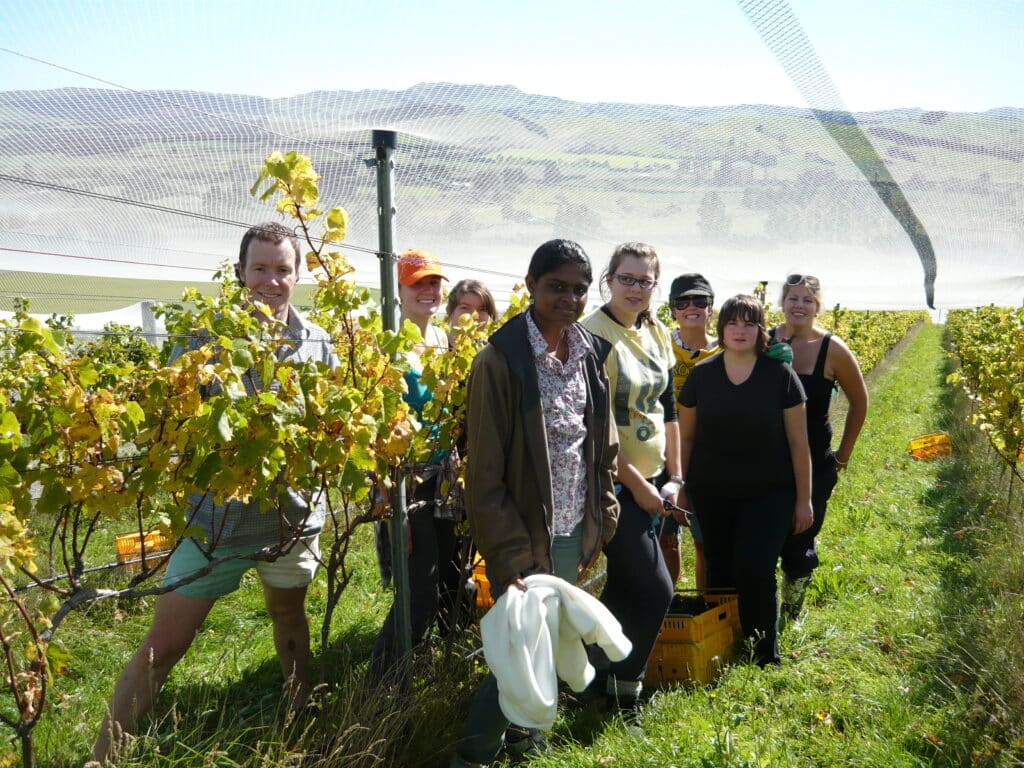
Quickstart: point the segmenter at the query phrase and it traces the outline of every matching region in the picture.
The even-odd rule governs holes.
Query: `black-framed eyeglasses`
[[[621,285],[628,287],[638,286],[643,290],[652,290],[658,281],[648,278],[639,278],[629,275],[618,273],[612,275]]]
[[[571,285],[561,281],[555,280],[541,282],[540,287],[549,293],[561,295],[567,293],[571,293],[574,298],[579,299],[584,297],[589,293],[590,283],[579,283]]]
[[[791,287],[795,287],[801,285],[805,285],[813,290],[820,290],[820,284],[819,279],[811,275],[797,274],[790,274],[786,280],[786,286]]]
[[[687,296],[675,298],[671,301],[671,305],[674,310],[682,310],[687,308],[691,305],[700,309],[707,309],[711,302],[710,297],[704,296]]]

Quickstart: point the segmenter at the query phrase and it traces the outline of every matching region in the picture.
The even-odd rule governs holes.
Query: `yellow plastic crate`
[[[909,447],[911,456],[916,459],[931,459],[951,455],[952,447],[949,435],[945,432],[935,432],[910,439]]]
[[[699,684],[709,683],[716,679],[724,666],[734,655],[736,637],[731,623],[724,623],[719,630],[697,642],[678,642],[658,640],[648,661],[645,684],[653,687],[680,682]]]
[[[137,571],[140,563],[136,561],[141,559],[144,540],[147,567],[153,568],[169,555],[172,544],[163,534],[160,530],[150,530],[142,536],[137,532],[116,535],[114,539],[117,552],[117,562],[129,571]]]
[[[476,587],[476,607],[483,609],[491,608],[495,601],[491,589],[490,583],[486,573],[486,564],[483,557],[477,554],[473,562],[473,569],[472,578]]]
[[[735,634],[741,634],[738,604],[738,597],[736,593],[705,594],[693,593],[677,593],[669,612],[663,622],[658,638],[658,642],[699,642],[728,626],[732,628]],[[687,604],[698,600],[702,597],[706,609],[693,613],[694,608],[688,608]]]

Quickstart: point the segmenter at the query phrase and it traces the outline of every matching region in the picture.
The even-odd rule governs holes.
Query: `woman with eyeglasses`
[[[781,613],[784,620],[795,620],[799,615],[813,571],[819,564],[816,542],[826,515],[827,503],[838,480],[838,473],[848,465],[868,411],[868,394],[858,361],[843,340],[819,327],[815,322],[822,309],[821,287],[818,278],[808,275],[794,274],[787,277],[780,298],[785,322],[770,332],[773,337],[790,345],[793,355],[792,367],[799,377],[807,396],[806,406],[808,434],[812,465],[812,501],[815,522],[808,530],[789,536],[782,553],[783,576]],[[838,387],[846,396],[849,406],[838,449],[831,451],[832,429],[829,417],[829,408],[833,393]]]
[[[634,647],[627,659],[609,665],[606,686],[609,707],[629,711],[637,709],[648,658],[675,590],[660,549],[658,535],[667,513],[665,501],[675,504],[681,486],[677,422],[672,373],[674,358],[668,329],[651,313],[651,299],[660,274],[659,260],[653,246],[630,241],[617,246],[602,277],[601,290],[608,302],[583,319],[584,326],[613,345],[606,366],[613,396],[613,413],[620,443],[616,483],[620,512],[617,534],[606,546],[607,578],[600,598],[618,620]]]
[[[585,308],[592,277],[590,261],[580,244],[562,239],[544,242],[532,256],[525,281],[531,300],[528,310],[503,324],[474,359],[467,395],[467,431],[469,455],[466,474],[466,507],[474,541],[483,557],[496,595],[504,594],[511,586],[526,591],[526,575],[548,573],[574,584],[583,577],[615,530],[619,508],[612,488],[617,448],[610,412],[608,379],[602,366],[611,348],[576,322]],[[506,754],[521,755],[537,751],[537,733],[512,727],[500,708],[496,677],[490,673],[476,694],[450,767],[459,768],[487,765],[496,759],[504,741]]]
[[[780,663],[777,635],[776,566],[789,531],[801,532],[811,526],[811,472],[802,384],[788,364],[767,356],[768,338],[763,305],[751,296],[740,295],[728,299],[719,311],[716,330],[724,352],[695,367],[686,380],[679,398],[682,463],[686,480],[681,500],[694,506],[704,536],[708,588],[735,588],[739,596],[739,611],[744,634],[753,641],[754,659],[761,667]]]
[[[694,366],[722,351],[719,341],[708,333],[713,309],[714,295],[711,285],[704,276],[698,273],[686,273],[674,279],[669,292],[669,303],[677,328],[672,331],[672,343],[675,360],[673,389],[677,397]],[[680,558],[678,528],[683,525],[688,527],[693,541],[695,556],[694,573],[697,590],[706,588],[706,565],[702,535],[697,517],[692,514],[687,521],[682,513],[675,511],[667,520],[660,537],[660,544],[674,584],[678,582],[680,571]]]

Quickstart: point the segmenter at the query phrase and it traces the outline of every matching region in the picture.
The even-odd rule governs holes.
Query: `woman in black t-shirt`
[[[704,535],[708,588],[736,588],[744,634],[754,640],[754,656],[759,665],[779,664],[775,568],[785,540],[791,531],[799,532],[812,525],[811,476],[803,389],[791,366],[763,355],[768,341],[763,305],[753,297],[740,295],[727,300],[720,311],[716,329],[724,352],[694,367],[679,396],[683,475],[693,480],[684,486],[685,500],[697,516]]]

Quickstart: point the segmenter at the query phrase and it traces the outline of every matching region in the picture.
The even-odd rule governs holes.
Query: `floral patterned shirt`
[[[571,325],[565,332],[568,349],[568,359],[564,364],[553,354],[548,352],[548,344],[529,313],[527,313],[528,335],[537,371],[548,449],[553,500],[553,535],[558,536],[570,535],[583,518],[587,488],[584,445],[586,435],[585,414],[587,394],[583,360],[587,352],[586,343],[578,329]]]

